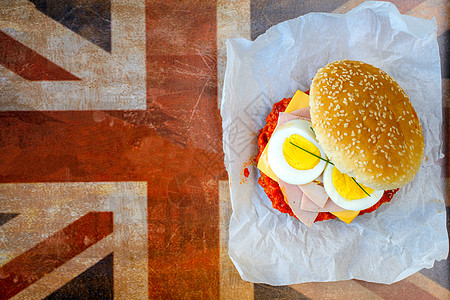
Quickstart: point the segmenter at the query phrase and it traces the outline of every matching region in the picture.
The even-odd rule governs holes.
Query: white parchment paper
[[[436,162],[443,157],[441,132],[442,112],[440,64],[436,34],[436,22],[400,14],[393,4],[381,2],[366,2],[346,14],[311,13],[276,25],[252,42],[244,39],[227,40],[227,61],[221,110],[223,121],[225,162],[230,181],[233,213],[231,217],[229,231],[229,255],[244,280],[279,285],[316,281],[332,281],[356,278],[367,281],[390,284],[406,277],[423,268],[431,268],[436,260],[446,259],[448,251],[443,184],[440,167]],[[337,220],[319,222],[308,228],[295,219],[272,208],[270,201],[257,182],[259,171],[253,166],[248,180],[242,184],[242,171],[244,164],[257,154],[257,134],[273,104],[285,97],[291,97],[297,89],[308,90],[312,78],[318,69],[328,63],[340,59],[360,60],[379,67],[395,78],[409,96],[421,120],[425,138],[425,159],[413,182],[401,188],[390,203],[383,205],[373,213],[357,217],[350,225]]]

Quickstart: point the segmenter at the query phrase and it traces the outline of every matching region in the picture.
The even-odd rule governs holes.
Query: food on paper
[[[383,203],[390,201],[398,188],[412,181],[422,162],[424,150],[424,140],[421,126],[416,113],[403,89],[385,72],[373,66],[359,61],[341,60],[329,64],[319,70],[313,79],[309,96],[305,93],[298,91],[292,99],[284,99],[276,104],[267,118],[265,127],[261,129],[258,139],[259,151],[257,159],[261,175],[259,182],[272,202],[274,208],[294,216],[309,227],[315,222],[337,217],[349,224],[357,215],[372,212]]]

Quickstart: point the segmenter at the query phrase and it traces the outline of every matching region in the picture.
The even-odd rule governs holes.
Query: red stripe
[[[147,83],[148,107],[158,107],[178,121],[167,124],[168,128],[184,137],[187,146],[182,150],[169,150],[169,145],[156,143],[150,148],[154,150],[151,156],[159,156],[161,172],[155,180],[149,181],[149,293],[153,298],[167,299],[171,298],[214,299],[219,298],[219,223],[217,180],[226,178],[223,165],[219,111],[217,107],[217,83],[216,72],[217,54],[216,1],[197,0],[178,1],[153,0],[146,2],[147,12]],[[159,190],[165,194],[154,195]]]
[[[0,30],[0,64],[22,77],[31,81],[40,81],[47,80],[52,81],[75,80],[80,80],[80,79],[47,59],[28,47],[22,44]]]
[[[169,1],[157,0],[147,2],[147,66],[146,70],[147,78],[147,99],[148,107],[155,106],[162,108],[165,112],[175,118],[179,122],[168,124],[169,128],[185,136],[188,140],[204,149],[221,149],[221,136],[216,129],[220,127],[220,120],[217,102],[217,43],[216,1],[196,1],[192,0],[180,1]]]
[[[112,212],[90,212],[63,229],[24,253],[18,256],[0,268],[0,299],[9,299],[47,274],[54,270],[113,232],[113,216]]]
[[[401,300],[417,299],[438,300],[437,298],[426,291],[422,289],[416,285],[406,280],[403,280],[389,285],[374,283],[364,282],[366,281],[354,280],[365,288],[373,292],[378,295],[384,299]]]
[[[227,179],[223,164],[223,156],[218,145],[211,144],[204,148],[195,147],[189,143],[184,146],[160,136],[154,128],[160,125],[149,122],[133,125],[103,112],[0,112],[0,182],[21,182],[110,181],[151,181],[158,177],[169,179],[179,173],[187,173],[197,176],[200,180]],[[197,128],[196,131],[206,130],[214,132],[215,137],[220,136],[220,123],[212,122],[203,128]],[[137,112],[131,112],[138,118],[146,114]]]

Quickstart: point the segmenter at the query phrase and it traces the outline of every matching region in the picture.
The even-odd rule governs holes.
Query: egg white
[[[316,140],[314,134],[311,129],[312,125],[310,122],[303,120],[294,120],[287,122],[275,130],[270,139],[268,147],[268,161],[272,170],[278,178],[287,183],[298,185],[310,182],[319,176],[325,168],[326,162],[322,160],[313,168],[308,170],[298,170],[289,165],[284,156],[283,151],[283,144],[288,137],[294,134],[300,135],[315,145],[319,149],[321,158],[326,159],[326,155]]]
[[[374,205],[380,200],[383,195],[384,191],[382,190],[374,190],[370,195],[360,199],[349,200],[340,195],[333,184],[332,175],[333,170],[335,166],[328,164],[325,169],[323,176],[323,181],[325,190],[328,195],[334,203],[343,208],[347,210],[357,211],[366,209]]]

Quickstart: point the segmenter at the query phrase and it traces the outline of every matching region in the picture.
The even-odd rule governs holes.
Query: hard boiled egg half
[[[359,183],[348,175],[340,172],[334,165],[328,164],[325,169],[323,176],[323,181],[326,192],[333,202],[344,209],[355,211],[367,209],[377,203],[383,195],[384,191],[382,190],[374,190]]]
[[[318,156],[326,160],[326,156],[324,152],[317,142],[310,122],[298,119],[289,121],[277,128],[272,135],[269,142],[267,155],[269,164],[272,170],[278,178],[287,183],[296,185],[305,184],[317,178],[323,171],[327,163],[316,156]]]

